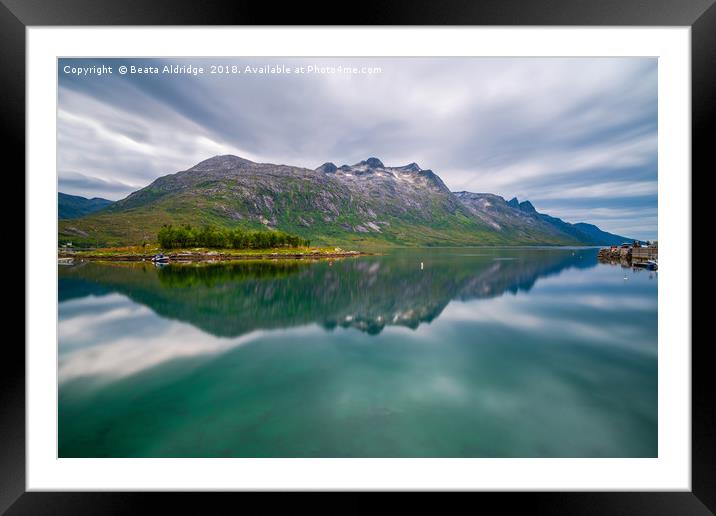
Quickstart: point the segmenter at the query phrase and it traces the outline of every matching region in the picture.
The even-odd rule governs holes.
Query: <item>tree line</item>
[[[158,241],[161,248],[170,249],[194,247],[217,248],[250,249],[263,249],[281,247],[291,247],[308,246],[311,241],[280,231],[250,231],[239,229],[224,229],[211,226],[205,226],[201,228],[193,228],[189,225],[180,226],[164,225],[158,233]]]

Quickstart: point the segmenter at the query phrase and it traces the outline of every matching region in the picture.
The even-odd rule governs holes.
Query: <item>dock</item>
[[[647,262],[650,260],[658,260],[658,247],[636,247],[631,249],[631,256],[632,262]]]
[[[633,244],[623,244],[620,246],[614,246],[600,249],[598,253],[598,259],[603,262],[610,263],[619,263],[626,266],[643,267],[652,265],[658,261],[658,245],[652,245],[648,246],[640,245],[636,242]]]

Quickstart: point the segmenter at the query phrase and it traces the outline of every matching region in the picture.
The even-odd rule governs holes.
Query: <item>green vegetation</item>
[[[197,247],[227,249],[266,249],[282,247],[291,247],[308,246],[311,241],[280,231],[248,231],[237,228],[231,229],[224,229],[207,225],[198,230],[188,225],[177,227],[170,225],[165,225],[159,230],[157,238],[161,248],[172,249],[192,247]]]
[[[252,280],[279,280],[297,272],[306,265],[293,260],[287,261],[260,261],[234,262],[218,264],[180,265],[169,265],[157,271],[160,284],[165,287],[174,288],[182,288],[202,286],[211,287],[225,283]]]

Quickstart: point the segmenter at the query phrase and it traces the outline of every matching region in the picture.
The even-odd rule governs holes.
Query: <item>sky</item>
[[[151,59],[59,59],[58,64],[58,189],[64,193],[117,200],[167,174],[187,169],[208,157],[229,153],[255,161],[315,168],[328,160],[339,166],[378,156],[387,167],[415,163],[438,174],[452,191],[486,192],[531,201],[538,210],[571,222],[591,222],[610,232],[641,239],[657,239],[657,60],[653,58],[197,58]],[[203,68],[202,73],[163,73],[164,65]],[[157,67],[160,73],[133,73],[130,66]],[[260,73],[259,68],[280,67],[282,73]],[[211,73],[213,66],[229,67],[229,73]],[[121,75],[121,65],[130,71]]]

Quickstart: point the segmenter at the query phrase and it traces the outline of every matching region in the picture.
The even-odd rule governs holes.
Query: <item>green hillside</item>
[[[230,229],[239,228],[247,230],[276,229],[310,240],[314,245],[387,245],[391,246],[577,244],[579,240],[546,224],[525,223],[520,217],[508,220],[497,228],[493,221],[487,221],[448,190],[437,175],[414,164],[403,167],[385,167],[376,157],[350,166],[324,165],[315,170],[279,165],[254,163],[235,156],[217,156],[184,171],[161,177],[148,186],[98,212],[76,219],[59,221],[59,242],[71,241],[75,245],[98,246],[132,245],[156,242],[158,232],[164,225],[201,227],[207,225]]]

